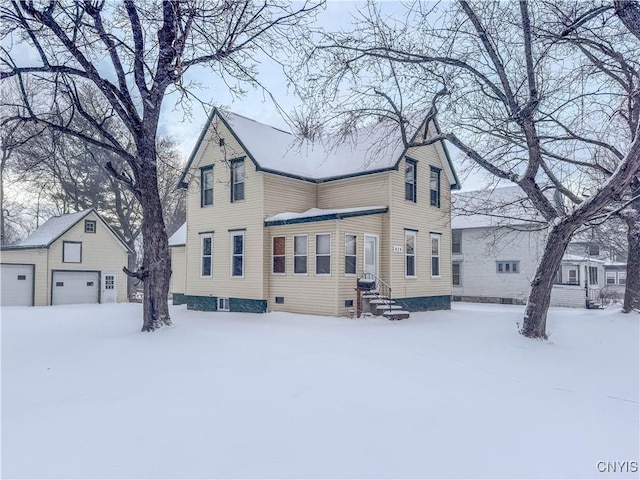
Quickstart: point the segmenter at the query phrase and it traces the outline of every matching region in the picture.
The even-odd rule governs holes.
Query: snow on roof
[[[579,262],[597,263],[604,264],[605,262],[601,260],[591,257],[587,255],[565,254],[562,259],[562,261]]]
[[[53,217],[49,219],[35,231],[16,246],[29,247],[45,247],[49,245],[89,213],[93,209],[88,209],[79,212]]]
[[[545,223],[542,217],[533,206],[531,202],[519,186],[514,186],[468,192],[452,192],[452,229],[489,227],[494,226],[501,226],[532,225]]]
[[[391,122],[381,122],[373,126],[360,129],[347,141],[339,143],[335,137],[327,137],[317,142],[301,141],[290,133],[234,113],[220,112],[246,148],[262,168],[312,179],[324,179],[390,168],[394,166],[404,150],[399,128]]]
[[[318,217],[331,217],[340,218],[340,216],[354,216],[358,214],[375,213],[387,210],[387,206],[366,206],[364,207],[358,207],[338,209],[325,209],[313,208],[301,213],[293,212],[285,212],[274,215],[265,219],[265,223],[282,222],[290,222],[295,223],[296,220],[306,219],[310,219]]]
[[[169,246],[184,246],[186,243],[186,229],[187,225],[186,222],[169,238],[168,242]]]

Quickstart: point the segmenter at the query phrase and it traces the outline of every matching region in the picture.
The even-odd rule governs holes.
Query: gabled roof
[[[186,230],[187,226],[186,221],[185,223],[178,228],[178,229],[168,240],[169,247],[173,247],[182,246],[186,245]]]
[[[397,169],[398,164],[406,152],[399,129],[390,122],[382,121],[375,125],[360,129],[345,142],[339,143],[334,137],[314,142],[300,141],[290,133],[237,114],[214,109],[203,129],[178,184],[183,185],[184,180],[216,116],[232,133],[256,166],[257,170],[291,177],[317,183],[355,176]],[[445,156],[445,169],[452,182],[451,186],[455,189],[459,188],[459,182],[445,144],[441,143]]]
[[[93,212],[123,246],[127,251],[131,252],[131,250],[117,233],[108,224],[94,208],[77,212],[49,218],[49,219],[24,240],[15,245],[3,247],[3,249],[19,249],[42,248],[47,248],[58,239],[89,214]]]

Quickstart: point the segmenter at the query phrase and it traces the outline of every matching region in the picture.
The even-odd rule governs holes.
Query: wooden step
[[[383,316],[390,320],[399,320],[409,318],[410,314],[410,312],[403,310],[394,310],[390,311],[383,312]]]
[[[400,305],[390,304],[380,304],[376,306],[376,309],[381,310],[402,310],[402,308]]]
[[[385,305],[389,304],[393,304],[396,302],[385,297],[378,297],[374,299],[371,299],[369,302],[370,305],[380,305],[384,304]]]

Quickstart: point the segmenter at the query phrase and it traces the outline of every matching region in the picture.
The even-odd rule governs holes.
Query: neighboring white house
[[[127,300],[127,278],[122,269],[127,265],[130,251],[123,241],[93,208],[83,211],[51,218],[18,245],[2,247],[0,252],[1,288],[1,306],[40,306],[66,304],[123,302]]]
[[[504,187],[491,190],[455,193],[452,217],[452,263],[454,300],[522,304],[526,303],[530,290],[530,283],[543,252],[546,233],[545,223],[538,217],[519,187]],[[551,306],[583,307],[587,306],[587,297],[596,302],[605,283],[604,261],[576,247],[567,250],[557,274],[551,297]]]
[[[351,141],[339,145],[321,142],[297,144],[294,135],[236,114],[213,110],[179,182],[187,190],[186,237],[172,237],[174,299],[191,309],[263,312],[272,310],[327,315],[348,315],[358,307],[356,289],[360,276],[372,277],[402,312],[451,308],[451,258],[450,191],[459,184],[443,143],[406,149],[401,139],[398,126],[384,121],[358,131]],[[416,136],[436,135],[437,125],[414,125]]]
[[[170,292],[172,296],[174,305],[180,305],[186,303],[185,293],[186,275],[186,238],[187,226],[186,222],[168,239],[171,255],[172,273],[170,287]]]

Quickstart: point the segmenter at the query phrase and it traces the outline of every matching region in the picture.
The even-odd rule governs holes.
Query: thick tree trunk
[[[521,332],[525,337],[547,339],[546,328],[546,321],[554,279],[568,244],[576,228],[572,223],[562,222],[550,228],[544,253],[538,265],[533,279],[531,283],[531,289],[525,311],[523,326]]]
[[[624,300],[622,309],[623,313],[628,313],[634,310],[640,311],[640,211],[636,211],[635,218],[631,217],[626,219],[628,229],[627,232],[628,254],[627,261],[627,273]]]
[[[167,235],[163,219],[162,210],[157,184],[157,173],[154,161],[145,161],[141,168],[138,183],[140,190],[140,199],[143,210],[143,219],[142,228],[144,255],[142,268],[144,277],[143,322],[142,331],[150,332],[171,323],[168,307],[168,297],[170,285],[171,267],[171,262]]]

